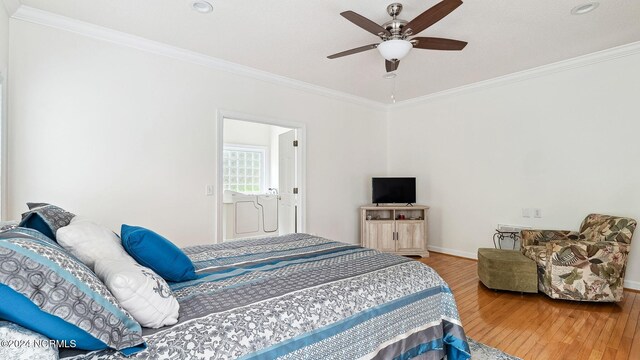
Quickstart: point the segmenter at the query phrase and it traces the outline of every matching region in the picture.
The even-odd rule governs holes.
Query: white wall
[[[393,109],[386,124],[386,113],[375,109],[235,75],[18,20],[11,20],[10,44],[9,207],[9,219],[18,217],[27,201],[49,201],[101,221],[117,230],[121,223],[141,224],[157,230],[182,245],[211,242],[215,237],[216,198],[204,196],[204,185],[216,183],[216,113],[219,109],[306,124],[308,137],[307,157],[308,231],[343,241],[357,243],[357,206],[370,201],[370,177],[374,175],[414,175],[418,177],[418,201],[430,205],[430,241],[434,248],[472,257],[478,247],[492,246],[491,236],[497,223],[523,224],[536,227],[576,229],[587,212],[598,212],[630,216],[640,219],[640,184],[637,103],[640,92],[640,54],[507,85],[441,98],[424,104]],[[633,244],[627,277],[629,284],[640,289],[640,246]],[[542,219],[521,218],[521,208],[542,208]],[[0,14],[0,63],[2,58],[2,14]]]
[[[7,69],[9,49],[9,19],[6,8],[3,4],[0,4],[0,70],[3,77],[7,77]]]
[[[640,220],[640,153],[638,107],[640,96],[640,54],[497,87],[480,89],[467,93],[439,98],[419,105],[396,108],[391,114],[389,129],[389,170],[391,174],[413,173],[419,178],[418,201],[430,205],[430,243],[435,248],[463,256],[474,256],[478,247],[492,247],[491,237],[498,223],[529,225],[538,228],[577,230],[583,217],[591,212],[629,216]],[[640,287],[640,228],[632,246],[627,275],[627,286]],[[541,208],[543,217],[539,219],[522,217],[521,208]]]
[[[155,230],[181,245],[214,242],[217,199],[205,196],[205,184],[216,184],[217,111],[222,110],[306,124],[307,140],[307,231],[338,240],[354,243],[358,241],[357,207],[368,201],[367,181],[372,174],[383,172],[386,166],[385,147],[370,141],[371,137],[384,140],[386,127],[384,111],[168,58],[73,33],[12,19],[11,24],[9,164],[9,213],[14,219],[25,210],[25,201],[47,201],[99,220],[118,231],[121,223],[138,224]]]
[[[7,206],[6,201],[6,180],[7,140],[6,131],[7,127],[6,114],[8,73],[7,69],[9,52],[9,18],[5,6],[0,3],[0,76],[2,79],[2,86],[0,89],[4,103],[0,102],[0,220],[5,218]]]
[[[223,129],[223,139],[224,143],[229,144],[248,145],[270,147],[271,145],[271,125],[257,123],[230,119],[225,119]]]

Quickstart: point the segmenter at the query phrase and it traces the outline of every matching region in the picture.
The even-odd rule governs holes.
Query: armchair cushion
[[[545,245],[534,245],[532,246],[528,246],[525,248],[523,248],[523,254],[530,259],[535,261],[537,265],[542,267],[546,266],[546,261],[547,257],[546,255],[547,249]]]

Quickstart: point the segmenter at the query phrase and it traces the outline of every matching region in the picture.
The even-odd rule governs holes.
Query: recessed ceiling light
[[[571,14],[576,15],[582,15],[590,12],[594,10],[599,6],[599,2],[589,2],[575,7],[571,10]]]
[[[192,1],[191,2],[191,6],[194,11],[201,13],[207,13],[212,12],[213,8],[212,4],[206,1],[202,0],[194,0]]]
[[[391,73],[387,73],[383,75],[383,78],[386,79],[392,79],[396,77],[397,75],[396,73],[390,72]]]

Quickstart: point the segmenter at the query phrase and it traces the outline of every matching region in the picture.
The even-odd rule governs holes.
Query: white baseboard
[[[428,250],[440,253],[452,255],[471,259],[477,259],[477,253],[458,250],[429,245]]]
[[[465,258],[473,259],[477,260],[477,253],[475,253],[453,249],[434,246],[429,245],[428,250],[440,253],[457,256]],[[624,282],[624,288],[629,289],[636,290],[640,290],[640,282],[636,281],[626,280]]]
[[[629,289],[636,290],[640,290],[640,282],[636,281],[626,280],[624,282],[624,288]]]

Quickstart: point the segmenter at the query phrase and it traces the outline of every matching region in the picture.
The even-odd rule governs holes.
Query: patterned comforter
[[[172,289],[181,306],[179,323],[160,329],[142,329],[148,348],[132,357],[142,359],[361,359],[443,359],[468,359],[470,352],[453,296],[447,285],[433,269],[411,259],[305,234],[292,235],[184,248],[185,252],[195,264],[199,276],[196,280],[171,284]],[[120,354],[110,350],[83,354],[61,352],[61,356],[72,356],[77,358],[112,359],[123,358]]]

